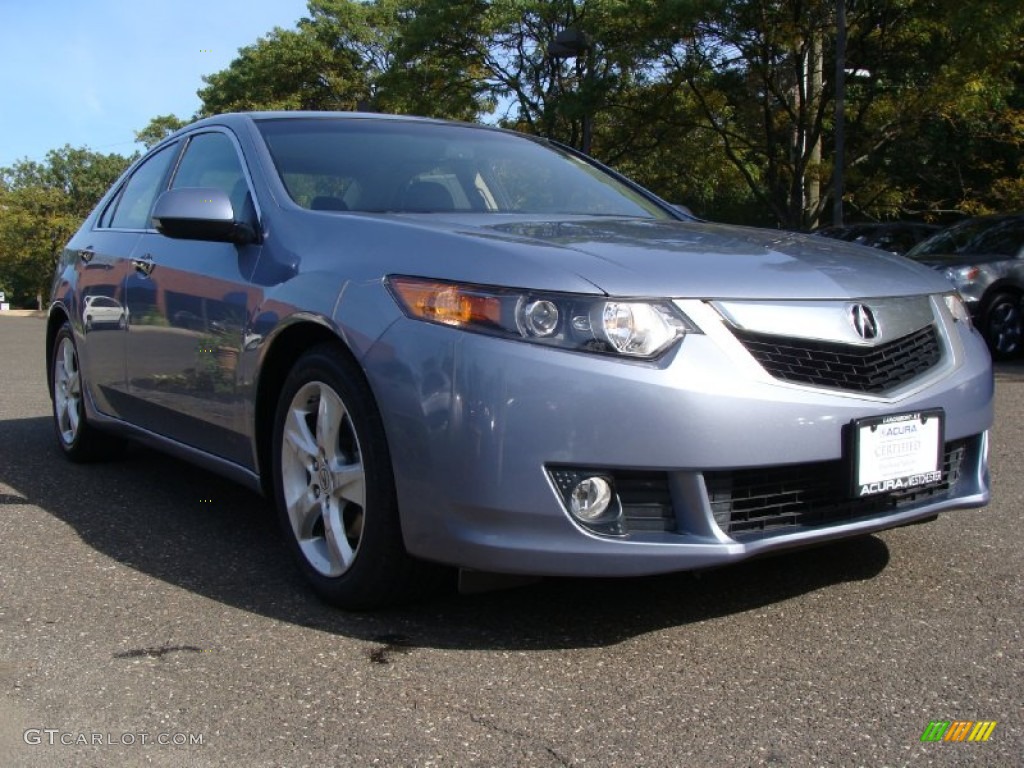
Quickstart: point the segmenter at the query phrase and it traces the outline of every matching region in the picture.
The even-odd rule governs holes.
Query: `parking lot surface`
[[[721,570],[633,580],[548,580],[518,589],[466,597],[447,592],[414,606],[374,613],[346,613],[324,606],[309,593],[290,561],[266,501],[220,478],[140,447],[114,463],[78,467],[63,460],[52,434],[42,352],[44,320],[0,316],[0,766],[917,766],[1024,765],[1024,364],[1001,365],[997,373],[997,420],[992,447],[993,503],[985,509],[950,513],[926,524]],[[985,742],[921,741],[932,721],[996,722]]]

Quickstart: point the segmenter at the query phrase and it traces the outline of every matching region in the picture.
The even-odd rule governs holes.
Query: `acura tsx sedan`
[[[168,137],[124,173],[65,247],[54,280],[45,342],[57,443],[73,462],[111,456],[125,439],[143,441],[272,496],[297,564],[318,595],[341,607],[364,608],[412,597],[437,573],[456,567],[464,574],[631,576],[694,569],[931,519],[941,511],[982,506],[989,500],[988,433],[994,413],[990,355],[955,290],[942,274],[901,257],[834,240],[699,221],[589,158],[554,142],[487,127],[397,116],[296,112],[234,114],[204,119]],[[128,323],[89,323],[85,315],[101,295]]]

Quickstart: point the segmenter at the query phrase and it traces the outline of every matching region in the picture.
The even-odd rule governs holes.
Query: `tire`
[[[87,462],[108,459],[119,453],[125,447],[122,440],[96,430],[87,419],[83,400],[85,387],[79,364],[77,349],[70,325],[66,321],[56,335],[53,346],[54,354],[51,364],[51,393],[53,421],[58,444],[67,458],[76,462]]]
[[[994,295],[989,301],[984,315],[981,331],[995,360],[1006,360],[1018,356],[1024,346],[1024,312],[1022,314],[1021,297],[1013,293],[1003,292]]]
[[[345,609],[367,609],[400,602],[416,597],[430,580],[424,577],[435,567],[409,557],[403,545],[390,457],[380,414],[362,373],[338,346],[324,343],[311,349],[296,363],[283,385],[276,412],[273,437],[273,475],[275,499],[283,532],[305,578],[323,600]]]

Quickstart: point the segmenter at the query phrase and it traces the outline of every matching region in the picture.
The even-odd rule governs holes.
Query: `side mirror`
[[[183,187],[165,191],[157,200],[152,217],[155,228],[162,234],[171,238],[215,241],[247,244],[256,241],[256,232],[250,224],[236,220],[231,200],[223,190],[214,188]]]

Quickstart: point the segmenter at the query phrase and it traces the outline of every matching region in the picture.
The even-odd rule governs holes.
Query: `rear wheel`
[[[273,449],[275,493],[281,525],[305,577],[323,599],[342,608],[370,608],[410,598],[424,583],[423,576],[433,568],[407,555],[402,540],[391,463],[383,428],[376,404],[360,370],[334,344],[315,346],[297,362],[282,388],[275,419]]]
[[[66,322],[58,332],[54,342],[54,355],[51,366],[52,402],[55,432],[60,446],[67,457],[74,461],[83,462],[108,458],[117,453],[123,446],[123,442],[117,438],[97,431],[87,420],[83,399],[85,388],[74,338],[70,325]]]
[[[1024,344],[1024,316],[1021,305],[1021,297],[1011,293],[1003,292],[992,297],[985,312],[981,330],[995,359],[1004,360],[1019,355]]]

